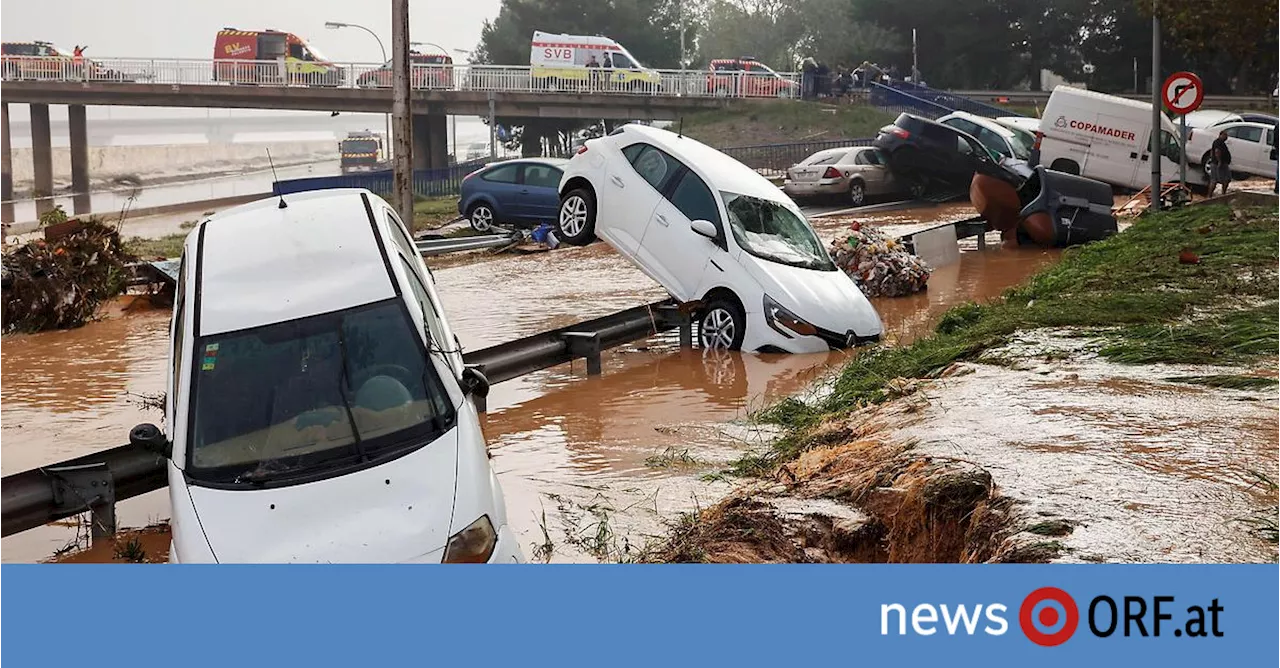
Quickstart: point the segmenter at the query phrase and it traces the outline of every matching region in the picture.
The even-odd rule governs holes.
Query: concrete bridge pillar
[[[413,119],[412,137],[413,141],[413,161],[415,169],[436,169],[448,167],[448,135],[447,116],[443,114],[414,114]]]
[[[12,165],[9,108],[8,103],[0,103],[0,200],[4,200],[0,207],[0,222],[7,223],[14,223],[13,196]]]
[[[68,105],[70,157],[74,214],[78,215],[90,213],[90,196],[86,109],[84,105]]]
[[[34,189],[33,194],[36,198],[36,210],[38,215],[53,209],[54,204],[51,198],[53,191],[51,136],[49,112],[49,105],[32,103],[30,107],[30,115],[33,163]]]

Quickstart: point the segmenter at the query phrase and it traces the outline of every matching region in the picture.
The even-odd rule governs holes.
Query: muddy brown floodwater
[[[803,388],[839,367],[850,351],[811,355],[704,354],[680,349],[673,333],[605,352],[603,375],[587,378],[582,361],[534,373],[494,386],[483,425],[514,528],[530,560],[581,561],[623,558],[678,513],[711,504],[730,489],[729,483],[712,475],[755,438],[743,420],[750,411]],[[8,474],[123,443],[134,423],[161,420],[160,412],[143,410],[129,394],[162,392],[168,312],[157,310],[121,313],[118,305],[108,318],[73,331],[4,338],[2,371],[3,473]],[[446,310],[466,350],[473,350],[660,299],[665,291],[600,242],[587,247],[523,255],[482,256],[473,262],[432,262]],[[969,300],[987,300],[1056,260],[1056,251],[977,251],[971,240],[957,263],[936,269],[926,292],[906,298],[874,300],[892,339],[903,340],[926,330],[947,307]],[[72,527],[51,525],[3,539],[5,562],[44,560],[76,536]],[[169,516],[165,489],[118,504],[122,526],[142,526]],[[918,224],[918,219],[951,220],[971,215],[965,207],[945,206],[918,211],[859,217],[864,221],[895,227]],[[829,242],[850,220],[814,219],[819,234]]]

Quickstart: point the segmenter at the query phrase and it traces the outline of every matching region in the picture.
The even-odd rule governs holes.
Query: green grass
[[[671,128],[712,146],[722,148],[749,145],[874,137],[879,129],[896,118],[896,114],[869,106],[848,104],[825,104],[788,100],[754,100],[733,102],[725,109],[693,113],[685,116]]]
[[[788,398],[754,415],[757,421],[785,426],[786,432],[769,450],[744,457],[731,468],[737,474],[764,474],[813,445],[808,432],[826,417],[844,415],[860,407],[891,398],[887,385],[895,378],[929,378],[956,362],[973,359],[984,351],[1006,343],[1015,331],[1049,327],[1072,327],[1104,341],[1100,355],[1119,363],[1239,363],[1276,354],[1280,333],[1277,326],[1277,218],[1275,209],[1253,208],[1234,213],[1227,205],[1191,207],[1144,217],[1123,233],[1105,241],[1065,251],[1061,263],[1036,275],[990,304],[966,304],[952,309],[941,318],[935,332],[904,347],[882,347],[855,357],[837,376],[830,395],[815,405]],[[1201,256],[1200,264],[1180,264],[1178,255],[1185,248]]]
[[[1226,374],[1222,375],[1182,376],[1165,378],[1166,381],[1201,385],[1218,388],[1248,390],[1257,390],[1266,389],[1277,385],[1277,379],[1255,376]]]
[[[184,242],[188,234],[184,232],[154,239],[146,239],[138,237],[127,239],[124,243],[126,251],[141,259],[152,259],[157,257],[170,258],[177,258],[181,256]]]

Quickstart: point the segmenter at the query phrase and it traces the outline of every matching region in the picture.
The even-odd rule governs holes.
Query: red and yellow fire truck
[[[214,80],[241,84],[276,84],[328,86],[341,86],[344,80],[344,70],[324,57],[317,49],[295,34],[273,30],[249,31],[226,28],[217,33],[214,46]]]
[[[426,54],[410,51],[410,61],[412,65],[411,86],[416,89],[448,89],[453,87],[453,62],[450,56],[443,54]],[[365,72],[356,78],[356,85],[363,88],[388,88],[392,86],[393,78],[392,64],[389,60],[379,68]]]

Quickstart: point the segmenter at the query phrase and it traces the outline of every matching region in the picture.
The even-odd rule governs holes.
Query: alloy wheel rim
[[[700,329],[700,339],[704,348],[713,349],[722,349],[726,350],[730,348],[736,334],[733,316],[725,308],[715,308],[708,312],[703,318]]]
[[[475,209],[472,214],[471,220],[474,228],[478,231],[487,231],[491,229],[493,214],[487,207],[482,206]]]
[[[865,190],[861,183],[854,183],[851,187],[850,194],[851,192],[851,200],[854,205],[861,205],[865,199]]]
[[[561,207],[560,216],[560,226],[563,233],[568,237],[576,237],[582,232],[586,224],[587,213],[585,201],[580,196],[574,196],[567,199]]]

